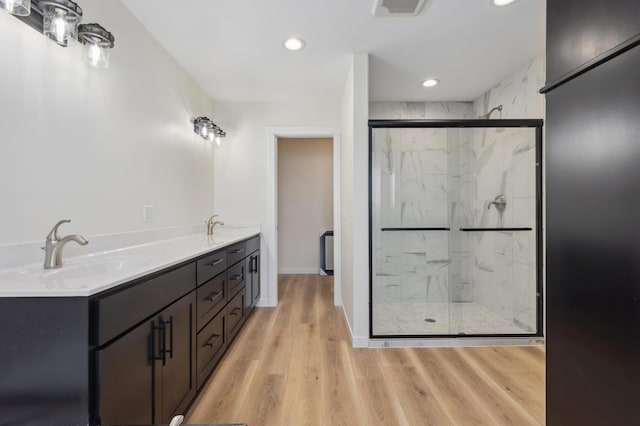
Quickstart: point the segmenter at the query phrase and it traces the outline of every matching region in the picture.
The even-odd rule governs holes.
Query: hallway
[[[333,277],[313,275],[280,275],[278,308],[257,308],[218,367],[187,415],[188,423],[245,422],[250,426],[275,425],[367,425],[544,425],[545,409],[545,355],[542,347],[518,347],[394,349],[353,349],[341,309],[333,306]]]

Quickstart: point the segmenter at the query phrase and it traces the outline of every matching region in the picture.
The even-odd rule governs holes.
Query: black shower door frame
[[[543,119],[475,119],[423,120],[369,120],[369,160],[368,182],[369,188],[369,320],[369,338],[391,339],[400,338],[406,339],[441,338],[508,338],[512,337],[539,338],[543,337],[543,299],[543,194],[543,186],[542,182],[543,170]],[[535,128],[535,134],[536,226],[536,322],[537,328],[536,333],[506,334],[446,334],[430,335],[404,334],[374,335],[373,330],[373,222],[372,193],[373,130],[378,128]],[[510,230],[504,227],[505,231]]]

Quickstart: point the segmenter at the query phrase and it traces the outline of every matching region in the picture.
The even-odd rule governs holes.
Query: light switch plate
[[[144,205],[143,208],[143,222],[148,223],[152,221],[153,213],[153,205]]]

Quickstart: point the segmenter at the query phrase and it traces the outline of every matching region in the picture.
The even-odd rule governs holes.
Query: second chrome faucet
[[[215,226],[218,225],[224,225],[224,222],[217,220],[214,221],[214,219],[219,216],[217,215],[213,215],[205,222],[207,225],[207,235],[213,235],[213,231]]]
[[[56,223],[46,238],[45,247],[41,247],[45,252],[44,269],[52,269],[59,268],[63,265],[62,258],[62,251],[64,247],[69,241],[73,241],[81,245],[85,245],[89,243],[82,235],[68,235],[61,238],[58,233],[58,227],[64,223],[68,223],[71,221],[66,219]]]

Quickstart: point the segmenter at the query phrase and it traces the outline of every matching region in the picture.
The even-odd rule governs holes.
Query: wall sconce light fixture
[[[221,138],[226,136],[226,132],[219,128],[212,120],[207,117],[201,116],[193,120],[194,128],[194,132],[199,135],[206,140],[215,140],[216,144],[220,146]]]
[[[115,40],[113,35],[96,22],[91,24],[83,24],[79,25],[78,34],[79,41],[84,44],[83,53],[83,58],[91,65],[98,68],[106,68],[109,66],[110,52],[114,45]]]
[[[106,68],[109,64],[110,51],[114,46],[114,36],[98,24],[90,24],[80,25],[83,14],[82,8],[72,0],[0,0],[0,7],[15,15],[19,19],[36,30],[52,39],[64,47],[74,44],[79,41],[84,45],[84,57],[90,65],[100,68]]]
[[[82,18],[83,11],[77,4],[69,0],[40,0],[38,6],[42,12],[43,22],[43,33],[55,41],[62,46],[66,46],[77,43],[78,25]]]
[[[31,0],[0,0],[0,8],[1,8],[11,14],[18,16],[28,16],[31,12]]]

